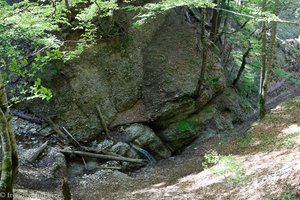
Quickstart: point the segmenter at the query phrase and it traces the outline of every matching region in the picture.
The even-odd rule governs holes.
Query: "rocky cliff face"
[[[223,69],[212,45],[209,50],[209,62],[202,94],[197,100],[194,97],[201,68],[201,54],[196,47],[199,36],[194,27],[188,24],[180,13],[173,10],[166,15],[162,15],[149,21],[141,30],[128,29],[126,36],[120,36],[100,42],[88,50],[80,57],[67,66],[63,67],[60,74],[52,79],[53,98],[46,106],[30,107],[34,112],[49,115],[55,115],[55,122],[67,128],[78,141],[87,142],[101,136],[102,128],[95,105],[99,105],[110,129],[118,130],[118,127],[135,123],[142,123],[150,126],[164,144],[161,144],[173,152],[182,147],[201,135],[208,122],[220,120],[227,121],[229,128],[242,109],[238,105],[243,103],[236,98],[229,100],[235,104],[229,108],[222,108],[220,101],[212,106],[208,104],[225,90],[226,86]],[[224,110],[233,115],[232,118],[221,117]],[[225,95],[221,102],[227,101],[229,95]],[[226,90],[231,94],[233,90]],[[236,108],[241,110],[235,113]]]

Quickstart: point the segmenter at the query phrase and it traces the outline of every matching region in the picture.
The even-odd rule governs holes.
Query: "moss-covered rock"
[[[159,137],[163,140],[165,144],[167,144],[170,149],[174,152],[179,149],[191,143],[191,142],[202,134],[202,131],[206,124],[214,117],[217,112],[216,108],[213,106],[207,106],[201,111],[197,113],[186,119],[180,120],[175,123],[171,124],[169,127],[158,133]]]

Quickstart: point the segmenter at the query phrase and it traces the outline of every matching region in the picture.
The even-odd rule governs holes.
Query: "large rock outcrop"
[[[187,23],[181,14],[173,10],[166,15],[159,15],[154,19],[149,20],[140,31],[128,27],[126,36],[118,36],[100,42],[85,52],[82,56],[60,70],[60,74],[56,75],[51,81],[54,97],[46,106],[30,106],[34,112],[57,116],[52,119],[60,125],[66,127],[78,141],[90,141],[98,137],[103,129],[100,122],[95,106],[99,105],[108,126],[112,129],[118,126],[141,122],[149,124],[160,133],[159,137],[167,143],[175,138],[168,140],[171,132],[163,132],[167,127],[176,128],[176,123],[201,111],[206,104],[224,91],[225,87],[225,79],[222,66],[219,59],[214,52],[214,47],[210,47],[208,53],[209,61],[202,92],[199,98],[194,98],[201,69],[202,58],[197,46],[199,35],[193,26]],[[189,142],[200,134],[201,130],[197,128],[197,132],[186,134],[187,139],[184,143],[178,135],[178,141],[173,141],[171,145],[176,149]],[[127,16],[129,24],[131,18]]]

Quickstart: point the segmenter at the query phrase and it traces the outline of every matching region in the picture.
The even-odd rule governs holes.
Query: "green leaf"
[[[34,84],[36,87],[40,86],[41,84],[41,79],[39,78],[37,78]]]
[[[23,59],[21,62],[22,65],[25,66],[29,63],[28,62],[26,59]]]

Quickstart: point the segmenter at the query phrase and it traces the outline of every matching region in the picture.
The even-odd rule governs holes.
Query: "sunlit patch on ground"
[[[289,126],[289,127],[282,130],[282,133],[287,134],[287,135],[295,133],[300,132],[300,126],[297,124],[293,124]]]

